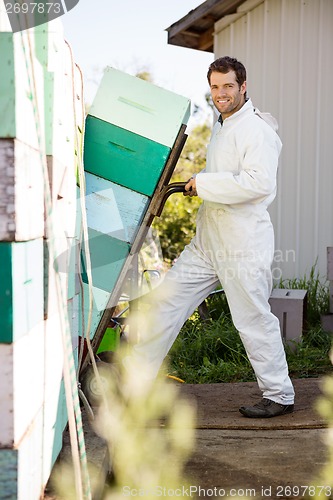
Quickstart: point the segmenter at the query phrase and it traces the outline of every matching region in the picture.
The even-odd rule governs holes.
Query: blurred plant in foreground
[[[155,499],[160,491],[174,490],[185,487],[187,483],[184,474],[184,465],[193,449],[195,416],[194,409],[190,404],[179,396],[177,386],[163,377],[159,377],[152,383],[147,380],[143,373],[138,372],[134,364],[130,364],[126,369],[118,369],[118,377],[113,377],[107,394],[108,408],[101,404],[96,421],[96,431],[108,441],[114,477],[114,481],[107,491],[106,499],[116,499],[131,496],[131,492],[140,492],[145,499]],[[118,367],[124,366],[120,361]]]
[[[327,376],[322,380],[322,387],[323,395],[317,402],[317,410],[326,420],[328,428],[325,437],[325,442],[327,454],[326,463],[322,470],[319,472],[319,477],[315,478],[314,484],[325,486],[326,490],[321,491],[318,489],[315,490],[317,494],[313,498],[317,499],[327,497],[332,498],[332,496],[327,495],[328,487],[331,493],[333,492],[333,375]],[[333,363],[333,349],[332,347],[330,355],[331,362]]]
[[[122,361],[123,351],[119,348],[113,364],[109,365],[109,376],[106,382],[105,364],[103,372],[103,381],[104,395],[98,408],[94,408],[95,419],[92,423],[95,432],[107,441],[112,468],[112,482],[108,485],[98,485],[98,472],[90,468],[92,486],[92,490],[104,488],[103,500],[120,499],[126,497],[140,496],[148,500],[152,500],[159,496],[169,498],[184,490],[189,484],[185,477],[184,470],[186,462],[194,447],[195,407],[179,395],[178,384],[162,375],[152,382],[132,363],[125,369]],[[62,465],[58,470],[54,486],[58,499],[71,500],[75,498],[73,474],[70,465]]]

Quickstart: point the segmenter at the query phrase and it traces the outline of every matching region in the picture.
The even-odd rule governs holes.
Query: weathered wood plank
[[[333,247],[327,247],[327,278],[329,281],[333,281]]]
[[[42,162],[39,152],[35,149],[15,139],[0,139],[0,177],[1,181],[0,192],[1,197],[0,206],[0,240],[5,241],[26,241],[32,239],[43,237],[44,231],[44,199]]]
[[[44,349],[43,320],[41,323],[35,326],[28,334],[11,344],[0,344],[0,398],[1,402],[0,413],[0,448],[6,447],[8,448],[17,447],[36,415],[40,410],[43,404],[44,392]]]

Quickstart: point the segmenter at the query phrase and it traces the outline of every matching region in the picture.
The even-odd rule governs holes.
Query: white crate
[[[43,404],[44,392],[44,326],[42,321],[27,334],[11,344],[0,344],[0,398],[1,402],[0,413],[0,448],[6,447],[10,448],[17,447]]]
[[[282,338],[286,342],[292,344],[301,340],[304,320],[306,309],[306,296],[307,292],[306,290],[282,289],[274,289],[269,300],[273,314],[279,319]]]
[[[36,416],[29,429],[17,447],[13,449],[0,449],[0,490],[1,498],[21,500],[31,500],[43,498],[43,492],[45,485],[42,481],[42,461],[43,457],[42,453],[43,425],[43,410],[41,409]]]

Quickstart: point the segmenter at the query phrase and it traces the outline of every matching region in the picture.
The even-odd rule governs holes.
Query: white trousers
[[[282,404],[292,404],[294,400],[294,390],[290,379],[278,320],[271,312],[268,301],[272,288],[272,276],[271,267],[274,250],[274,235],[269,215],[266,210],[261,214],[235,214],[203,204],[198,212],[196,236],[184,250],[172,268],[167,272],[162,284],[155,290],[156,300],[151,308],[150,317],[138,343],[134,345],[131,356],[125,360],[125,364],[133,362],[154,378],[184,323],[209,294],[215,289],[220,282],[225,292],[234,324],[239,333],[256,376],[260,388],[264,397]]]

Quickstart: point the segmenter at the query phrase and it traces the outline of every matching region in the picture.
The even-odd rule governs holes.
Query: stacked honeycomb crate
[[[125,265],[128,264],[139,229],[149,208],[160,178],[165,168],[182,126],[186,124],[190,115],[190,101],[184,97],[112,68],[107,67],[97,93],[86,120],[84,147],[84,162],[87,191],[86,202],[91,260],[94,303],[91,330],[92,337],[107,306],[115,306],[110,297],[113,292]],[[87,282],[87,278],[83,273],[83,281]],[[119,299],[115,293],[114,301]]]
[[[3,31],[0,35],[0,49],[3,73],[0,82],[0,114],[3,118],[0,125],[0,160],[1,182],[0,230],[1,279],[0,343],[1,397],[0,456],[0,474],[1,494],[3,498],[17,498],[25,490],[27,497],[33,498],[38,493],[34,487],[41,482],[43,437],[44,357],[43,241],[44,227],[43,174],[40,152],[40,141],[43,145],[44,137],[37,134],[30,84],[32,75],[31,66],[26,64],[26,60],[33,51],[34,73],[34,82],[38,97],[38,106],[43,106],[43,69],[34,54],[34,41],[30,33],[16,35]],[[30,478],[24,483],[18,479],[19,470],[30,469]],[[41,121],[41,133],[44,128]]]
[[[78,288],[75,284],[75,254],[71,251],[80,237],[76,201],[77,195],[76,178],[74,106],[73,96],[81,96],[80,76],[72,63],[70,52],[64,40],[60,21],[53,22],[22,33],[0,32],[0,57],[2,64],[0,87],[0,246],[1,263],[0,268],[0,395],[1,399],[0,418],[0,498],[39,499],[62,444],[62,433],[67,421],[63,384],[62,307],[67,309],[75,349],[77,349],[78,313]],[[46,164],[50,177],[51,197],[45,205]],[[59,304],[59,287],[55,286],[58,275],[65,304]],[[57,255],[60,273],[56,272],[55,259]],[[82,106],[76,103],[78,116]],[[52,234],[44,229],[52,226]]]

